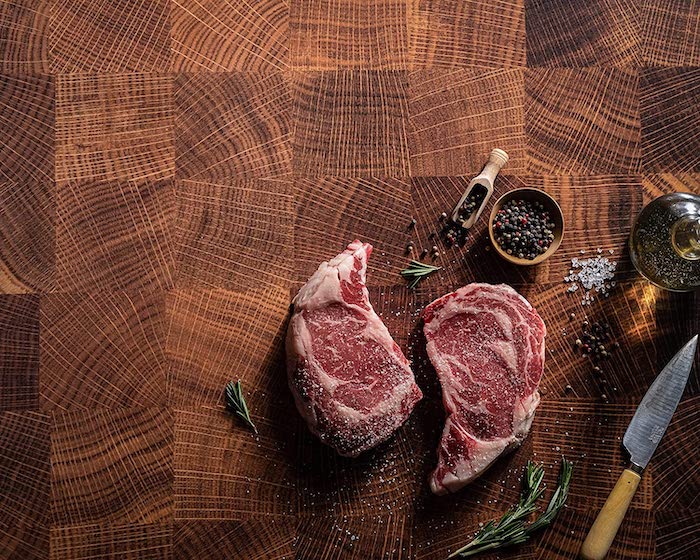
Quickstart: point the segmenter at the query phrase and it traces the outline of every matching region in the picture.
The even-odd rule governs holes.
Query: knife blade
[[[631,463],[630,468],[624,470],[603,506],[582,545],[580,555],[583,560],[603,560],[607,553],[623,520],[641,479],[641,475],[649,462],[668,426],[681,398],[691,371],[698,342],[697,334],[669,361],[647,391],[636,411],[624,435],[623,446],[629,454]]]
[[[637,409],[623,437],[623,445],[630,456],[631,463],[639,469],[643,470],[648,464],[668,426],[681,398],[691,372],[698,341],[697,334],[670,360],[649,388]]]

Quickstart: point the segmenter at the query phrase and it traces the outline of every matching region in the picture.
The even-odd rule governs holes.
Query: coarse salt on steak
[[[456,491],[479,476],[504,452],[520,444],[530,429],[539,399],[538,385],[543,372],[545,325],[528,301],[508,285],[470,284],[432,302],[424,311],[424,331],[427,341],[427,352],[440,380],[447,417],[438,451],[438,465],[429,478],[433,493],[442,494]]]
[[[422,396],[407,360],[370,304],[368,291],[365,284],[367,261],[373,246],[356,240],[343,252],[330,261],[322,263],[293,300],[294,308],[288,329],[286,342],[288,381],[298,409],[313,433],[343,456],[354,457],[386,440],[406,419]]]

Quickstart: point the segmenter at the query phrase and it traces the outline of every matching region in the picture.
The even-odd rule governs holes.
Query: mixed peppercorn
[[[532,260],[547,250],[554,240],[554,224],[549,213],[540,201],[510,200],[503,205],[494,218],[493,225],[494,237],[499,246],[508,254],[523,259]]]
[[[456,220],[449,220],[445,225],[443,229],[443,234],[448,245],[462,245],[466,237],[466,231],[462,226],[482,205],[488,191],[482,184],[475,184],[469,194],[460,207],[457,212]],[[440,217],[442,220],[446,220],[447,216],[444,212]]]

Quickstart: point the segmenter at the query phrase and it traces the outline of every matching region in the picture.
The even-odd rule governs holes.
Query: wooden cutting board
[[[623,465],[619,441],[638,401],[661,366],[700,326],[699,295],[664,293],[636,276],[625,247],[633,218],[646,202],[667,191],[700,191],[700,5],[685,0],[636,2],[385,0],[148,0],[12,0],[0,3],[0,409],[0,557],[4,559],[170,558],[283,559],[442,559],[467,540],[480,523],[498,516],[517,498],[520,475],[528,458],[544,462],[551,487],[562,455],[577,463],[569,503],[554,525],[526,546],[483,558],[572,559]],[[426,485],[443,419],[439,387],[425,356],[419,328],[420,310],[434,298],[471,281],[509,282],[532,301],[548,324],[547,357],[540,407],[526,443],[457,496],[431,497]],[[356,460],[341,459],[310,436],[294,408],[284,374],[282,347],[290,298],[320,262],[338,253],[355,236],[374,245],[368,281],[373,303],[412,362],[425,398],[390,442]],[[560,201],[568,227],[557,255],[535,269],[512,268],[488,251],[484,219],[460,251],[439,246],[442,271],[409,293],[397,273],[407,264],[406,242],[430,248],[438,214],[449,210],[495,146],[512,157],[496,184],[496,195],[523,185],[543,188]],[[677,415],[658,449],[610,555],[612,559],[690,559],[700,547],[699,505],[700,381],[696,367]],[[598,253],[618,261],[618,285],[609,298],[587,307],[562,284],[572,258]],[[571,347],[584,318],[609,322],[621,347],[599,378]],[[241,378],[259,437],[222,410],[224,383]]]

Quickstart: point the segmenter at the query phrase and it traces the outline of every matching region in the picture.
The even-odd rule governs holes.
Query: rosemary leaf
[[[235,383],[230,380],[225,389],[225,394],[226,406],[229,411],[243,420],[257,435],[258,431],[250,416],[249,411],[242,392],[241,381],[239,380]]]
[[[528,461],[523,482],[523,490],[517,505],[512,507],[496,522],[490,521],[483,526],[470,543],[450,554],[448,558],[468,558],[485,551],[520,544],[526,542],[532,533],[549,525],[554,519],[567,500],[574,465],[563,457],[557,487],[545,511],[531,525],[526,525],[528,518],[538,510],[537,503],[544,493],[544,489],[540,488],[544,477],[544,468]]]
[[[440,268],[435,266],[423,263],[419,261],[412,260],[407,268],[401,271],[400,274],[409,281],[408,287],[411,289],[415,288],[419,282],[434,272],[440,270]]]

